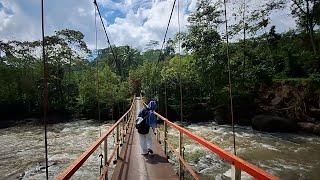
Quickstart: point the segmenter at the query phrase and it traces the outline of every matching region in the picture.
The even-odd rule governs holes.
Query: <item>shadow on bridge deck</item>
[[[125,142],[123,147],[120,153],[120,157],[118,160],[117,165],[112,176],[112,179],[144,179],[142,180],[149,179],[156,180],[163,179],[167,179],[169,180],[174,179],[178,179],[178,177],[174,171],[171,164],[167,160],[164,152],[161,146],[156,139],[154,135],[152,135],[153,147],[154,155],[152,156],[149,155],[145,156],[141,155],[139,143],[139,138],[137,130],[131,125],[131,132],[126,143]],[[140,111],[142,102],[136,99],[137,113]]]

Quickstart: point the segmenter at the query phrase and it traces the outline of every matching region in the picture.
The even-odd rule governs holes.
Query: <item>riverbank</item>
[[[291,79],[287,80],[275,80],[270,86],[262,86],[248,94],[234,94],[233,99],[233,103],[234,123],[240,125],[249,126],[256,130],[268,132],[291,132],[295,133],[304,132],[320,135],[320,89],[319,84],[309,79]],[[231,116],[230,105],[228,104],[213,105],[210,101],[205,101],[204,103],[184,104],[184,120],[190,123],[205,122],[215,122],[219,124],[231,124],[232,121]],[[178,106],[172,106],[168,108],[168,118],[171,120],[179,120],[180,118],[177,112],[179,112]]]

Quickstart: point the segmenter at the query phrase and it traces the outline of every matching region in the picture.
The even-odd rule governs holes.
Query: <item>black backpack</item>
[[[148,134],[149,132],[150,127],[147,123],[148,114],[148,110],[146,109],[144,109],[141,114],[143,116],[139,118],[138,118],[135,126],[138,131],[139,134]],[[142,120],[138,120],[141,118],[142,118]]]

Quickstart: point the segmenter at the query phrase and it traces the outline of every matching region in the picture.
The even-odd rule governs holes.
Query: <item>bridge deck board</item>
[[[152,135],[154,156],[149,155],[145,156],[141,155],[139,143],[139,138],[137,130],[134,128],[127,141],[122,149],[120,153],[120,157],[117,163],[117,165],[112,176],[112,179],[120,179],[124,180],[129,179],[136,179],[149,180],[147,179],[158,180],[163,179],[174,180],[178,179],[178,178],[171,165],[167,160],[164,152],[161,146],[157,141],[154,135]],[[137,110],[140,110],[140,104],[139,100],[136,104],[137,104]]]

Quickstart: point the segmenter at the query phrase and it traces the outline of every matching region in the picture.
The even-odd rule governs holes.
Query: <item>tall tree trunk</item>
[[[309,34],[310,40],[314,54],[316,54],[317,51],[316,48],[314,40],[314,32],[313,25],[312,24],[308,25],[311,27],[309,27],[310,31],[309,29]]]
[[[316,54],[316,49],[314,37],[314,33],[313,18],[313,13],[311,16],[310,11],[310,7],[309,0],[305,1],[307,2],[307,29],[310,39],[310,43],[311,43],[314,54]],[[315,6],[314,4],[313,6]]]

